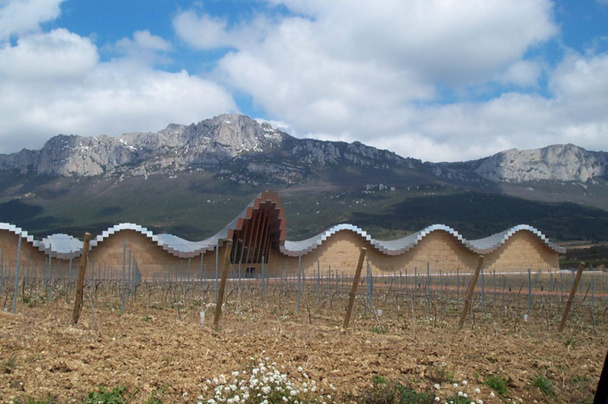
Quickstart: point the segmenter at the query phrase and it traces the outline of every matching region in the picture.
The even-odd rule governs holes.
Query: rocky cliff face
[[[493,181],[519,182],[549,180],[560,181],[586,182],[592,178],[606,176],[608,172],[608,153],[602,152],[591,152],[570,144],[565,145],[553,145],[541,149],[525,150],[508,150],[479,161],[473,171],[483,178]]]
[[[327,142],[309,139],[297,139],[273,128],[267,123],[259,123],[246,116],[226,114],[188,126],[173,124],[156,133],[129,133],[116,137],[109,136],[89,137],[59,135],[49,140],[40,151],[23,150],[18,153],[0,156],[0,170],[15,170],[22,174],[44,174],[62,176],[145,176],[159,173],[172,175],[180,172],[201,169],[215,169],[225,178],[240,182],[247,181],[247,177],[267,175],[282,182],[288,182],[301,176],[312,167],[336,164],[349,164],[378,167],[391,165],[404,166],[420,163],[416,160],[402,158],[393,153],[356,143]]]

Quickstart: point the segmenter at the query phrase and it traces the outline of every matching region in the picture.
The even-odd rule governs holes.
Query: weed
[[[479,379],[481,375],[480,374],[479,372],[475,371],[474,374],[474,379],[476,383],[479,383]]]
[[[588,375],[582,375],[584,376],[578,375],[573,375],[571,379],[572,383],[576,385],[577,389],[581,389],[589,385],[591,381]]]
[[[573,337],[568,337],[564,343],[565,347],[573,347],[573,349],[576,345],[576,341]]]
[[[357,396],[350,394],[344,395],[344,402],[355,402],[363,404],[371,404],[386,403],[403,404],[407,403],[418,404],[428,404],[435,403],[435,395],[431,392],[418,393],[411,387],[395,382],[381,384],[375,383]]]
[[[495,375],[491,375],[485,380],[484,384],[493,390],[501,397],[505,397],[508,393],[506,385],[506,380],[500,376]]]
[[[370,331],[377,334],[387,334],[388,332],[388,327],[385,326],[375,325],[371,327]]]
[[[100,386],[98,391],[90,393],[87,397],[85,404],[127,404],[126,398],[124,397],[127,391],[126,386],[120,386],[115,388],[108,392],[104,386]]]
[[[545,376],[540,375],[532,379],[531,384],[533,387],[537,387],[542,393],[548,396],[552,397],[554,396],[554,392],[553,387],[550,380]]]
[[[13,355],[1,363],[1,364],[3,368],[3,373],[9,374],[13,372],[16,368],[17,365],[15,356]]]
[[[450,373],[446,367],[434,366],[429,369],[427,377],[429,380],[435,383],[454,383],[454,376]]]
[[[18,398],[13,401],[13,404],[57,404],[58,402],[57,398],[52,396],[48,396],[47,398],[43,399],[39,399],[31,397],[27,397],[24,402],[23,400]]]
[[[374,375],[372,379],[372,382],[375,384],[386,384],[386,379],[384,376],[380,375]]]
[[[145,404],[162,404],[162,400],[160,398],[157,394],[158,394],[155,389],[153,392],[152,390],[150,397],[146,400],[141,403]]]
[[[147,322],[151,320],[151,317],[147,315],[145,316],[141,319],[141,321],[146,322]]]

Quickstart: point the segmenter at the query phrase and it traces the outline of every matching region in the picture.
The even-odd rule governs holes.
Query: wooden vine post
[[[73,325],[77,324],[80,316],[83,304],[83,293],[85,276],[86,272],[88,253],[89,249],[89,245],[91,234],[86,231],[84,238],[83,248],[81,253],[80,270],[78,279],[77,290],[72,320]]]
[[[459,322],[458,329],[461,330],[463,326],[467,316],[471,303],[472,296],[483,264],[484,256],[480,255],[476,269],[472,280],[468,290],[465,298],[463,310]]]
[[[584,262],[581,262],[577,271],[573,285],[566,305],[564,310],[558,331],[561,333],[565,327],[566,322],[572,305],[574,300],[579,282],[585,265]]]
[[[226,243],[226,247],[224,260],[219,288],[218,297],[215,313],[214,320],[214,328],[218,328],[222,305],[224,296],[227,277],[230,265],[230,256],[232,249],[233,242],[234,241],[230,240]]]
[[[357,288],[359,283],[362,268],[366,253],[366,248],[361,248],[359,258],[351,291],[349,295],[349,300],[344,320],[343,329],[347,329],[350,319],[355,298],[357,292]]]

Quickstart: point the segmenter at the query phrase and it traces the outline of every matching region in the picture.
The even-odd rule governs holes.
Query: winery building
[[[214,278],[225,261],[230,263],[230,276],[255,277],[263,271],[270,276],[291,276],[301,270],[304,275],[312,275],[320,271],[346,275],[354,273],[361,247],[366,247],[368,264],[374,274],[389,274],[416,270],[433,273],[453,271],[469,272],[473,271],[480,255],[484,255],[484,270],[500,272],[559,270],[558,254],[566,251],[549,241],[540,231],[528,225],[519,225],[479,240],[467,240],[454,229],[444,225],[433,225],[400,239],[385,241],[377,240],[360,228],[347,224],[336,225],[309,239],[298,241],[286,240],[286,221],[281,200],[275,191],[267,191],[260,194],[236,217],[215,235],[203,241],[189,241],[170,234],[155,234],[136,224],[117,224],[91,239],[88,256],[91,277],[117,276],[127,266],[143,280]],[[78,264],[83,245],[82,241],[70,235],[56,234],[37,240],[22,229],[8,223],[0,223],[0,257],[4,268],[16,268],[18,257],[21,270],[32,276],[44,276],[48,270],[60,278]]]

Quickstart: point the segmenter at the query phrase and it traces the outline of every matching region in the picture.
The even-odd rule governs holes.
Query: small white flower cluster
[[[292,404],[310,402],[310,396],[320,395],[316,396],[316,401],[322,403],[326,401],[331,402],[331,395],[321,395],[323,389],[318,389],[316,384],[300,366],[297,371],[302,375],[301,379],[291,378],[286,374],[280,372],[274,362],[268,365],[260,359],[250,371],[233,371],[230,376],[221,375],[207,380],[203,388],[204,393],[198,397],[198,404],[236,403],[251,404],[285,403]],[[266,356],[265,361],[270,360]]]
[[[468,380],[463,380],[460,385],[457,383],[453,383],[452,387],[455,389],[458,389],[457,396],[460,398],[456,401],[461,402],[462,399],[470,400],[470,404],[483,404],[483,400],[479,398],[477,400],[469,398],[469,394],[464,390],[468,384]],[[481,394],[481,390],[479,388],[475,388],[474,392],[476,397]],[[453,404],[453,401],[449,398],[442,402],[445,404]],[[438,383],[433,386],[436,390],[441,390],[441,387]],[[435,396],[435,401],[440,402],[441,398],[439,396]],[[491,397],[495,397],[493,393],[491,393]]]

